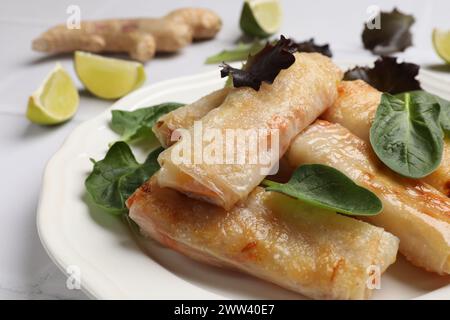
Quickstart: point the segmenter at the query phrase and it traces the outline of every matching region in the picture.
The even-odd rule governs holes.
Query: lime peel
[[[281,4],[279,0],[248,0],[244,2],[240,20],[240,26],[243,32],[248,35],[263,38],[269,37],[278,31],[280,27],[282,18]]]
[[[110,58],[81,51],[75,51],[75,69],[80,80],[89,92],[100,98],[109,99],[116,99],[121,97],[141,86],[146,79],[144,67],[141,63],[137,62],[114,58]]]
[[[26,115],[31,122],[44,125],[52,125],[61,123],[66,121],[73,117],[78,108],[79,100],[79,95],[74,83],[69,75],[58,62],[55,67],[47,76],[40,87],[29,97]]]
[[[437,54],[448,64],[450,64],[450,30],[444,31],[445,30],[434,29],[432,34],[432,38],[433,46]]]

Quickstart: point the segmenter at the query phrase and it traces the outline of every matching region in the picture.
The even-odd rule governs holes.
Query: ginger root
[[[150,60],[158,52],[175,52],[189,44],[194,40],[209,39],[214,37],[220,29],[222,24],[220,17],[208,9],[196,8],[183,8],[172,11],[164,17],[157,18],[116,19],[93,21],[87,21],[81,22],[80,29],[69,29],[64,25],[58,25],[48,30],[33,41],[32,48],[37,51],[49,53],[64,53],[79,50],[93,52],[127,52],[131,58],[143,62]]]

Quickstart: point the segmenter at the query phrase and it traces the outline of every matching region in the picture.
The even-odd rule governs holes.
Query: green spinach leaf
[[[163,149],[161,147],[151,152],[143,164],[139,164],[136,160],[130,148],[125,142],[120,141],[113,144],[108,151],[104,159],[93,163],[94,167],[92,171],[85,181],[85,186],[88,193],[97,205],[113,213],[119,214],[124,212],[126,208],[125,203],[126,199],[141,185],[155,173],[160,168],[156,158]]]
[[[384,92],[370,131],[370,142],[379,159],[394,171],[404,176],[412,178],[421,178],[433,172],[441,162],[443,150],[443,132],[440,122],[440,113],[441,107],[435,96],[422,91],[414,91],[393,96]]]
[[[435,104],[439,105],[440,111],[439,119],[439,123],[445,135],[450,136],[450,102],[438,96],[425,91],[418,90],[410,92],[412,99],[422,104],[430,106],[430,105]],[[401,98],[403,95],[396,95]]]
[[[152,131],[151,129],[158,119],[163,115],[184,105],[184,104],[172,102],[168,102],[153,106],[139,109],[132,111],[112,110],[112,117],[111,126],[113,130],[120,134],[122,140],[128,142],[152,135]]]
[[[366,216],[378,214],[382,209],[382,204],[378,197],[370,191],[364,188],[359,186],[341,172],[331,167],[319,164],[310,164],[308,165],[303,165],[297,168],[288,182],[284,184],[268,180],[264,180],[262,184],[266,186],[266,190],[271,191],[279,192],[298,199],[312,205],[349,215],[361,215]]]
[[[439,97],[436,97],[440,105],[440,116],[439,121],[440,119],[440,124],[447,138],[450,138],[450,102]]]
[[[208,57],[205,62],[207,64],[212,64],[224,62],[242,61],[247,59],[249,55],[253,55],[260,51],[265,45],[264,41],[256,40],[250,43],[240,43],[233,49],[228,50],[224,50],[217,54],[212,56]]]

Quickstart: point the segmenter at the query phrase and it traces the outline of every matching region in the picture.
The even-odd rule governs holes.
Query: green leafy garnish
[[[163,149],[161,147],[151,152],[143,164],[139,164],[136,160],[129,146],[124,142],[120,141],[113,144],[108,151],[104,159],[94,162],[94,167],[92,171],[85,181],[85,186],[88,193],[97,205],[115,214],[122,214],[126,209],[125,202],[130,195],[160,168],[156,158]]]
[[[424,104],[435,104],[439,105],[440,112],[439,119],[439,123],[445,135],[450,136],[450,102],[438,96],[425,91],[418,90],[410,92],[410,94],[413,98],[415,100],[419,103]],[[402,95],[398,95],[396,96],[402,97]]]
[[[364,29],[362,35],[362,40],[365,48],[370,50],[373,53],[379,55],[388,55],[396,52],[400,52],[412,45],[412,36],[410,29],[415,20],[413,16],[411,15],[404,14],[396,9],[391,12],[381,12],[379,17],[380,21],[380,28],[369,28],[367,22],[364,26]]]
[[[184,105],[184,104],[173,102],[169,102],[153,106],[139,109],[134,111],[112,110],[112,120],[111,125],[112,129],[121,135],[121,139],[127,142],[140,139],[144,137],[148,137],[152,135],[152,131],[151,129],[158,119],[163,115]]]
[[[439,121],[440,119],[440,124],[443,130],[446,137],[450,138],[450,102],[439,97],[435,96],[437,100],[440,105],[440,116]]]
[[[264,42],[257,40],[250,43],[240,43],[233,49],[228,50],[224,50],[217,54],[212,56],[208,57],[205,62],[207,64],[212,64],[224,62],[229,62],[246,60],[249,55],[254,55],[264,47]]]
[[[443,150],[443,128],[440,121],[446,122],[443,115],[441,119],[441,104],[438,97],[423,91],[413,91],[394,96],[384,93],[381,98],[370,132],[370,142],[375,152],[381,161],[394,171],[404,176],[412,178],[421,178],[433,172],[441,162]]]
[[[331,210],[349,215],[361,215],[366,216],[378,214],[382,209],[382,204],[378,197],[370,191],[356,184],[344,174],[337,170],[331,167],[319,164],[307,164],[297,168],[288,182],[284,184],[268,180],[264,180],[262,184],[266,186],[266,190],[282,193],[300,200],[315,206]]]

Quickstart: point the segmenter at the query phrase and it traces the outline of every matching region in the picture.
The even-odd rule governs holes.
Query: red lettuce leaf
[[[410,28],[415,21],[414,16],[405,14],[395,9],[391,12],[381,12],[379,17],[380,21],[380,28],[369,29],[367,23],[364,25],[364,29],[362,35],[362,40],[365,48],[378,55],[388,55],[397,52],[401,52],[412,45],[412,35],[410,31]]]
[[[221,77],[232,76],[234,87],[242,87],[246,86],[258,91],[263,81],[267,83],[272,84],[276,77],[282,69],[288,69],[295,61],[295,56],[292,54],[297,51],[297,46],[292,40],[281,36],[280,40],[275,44],[267,43],[265,47],[256,54],[254,56],[250,55],[243,69],[234,68],[225,63],[222,64]]]
[[[376,60],[373,68],[365,67],[356,67],[345,72],[344,76],[344,80],[352,80],[361,79],[380,91],[394,94],[421,89],[420,83],[416,78],[419,71],[419,66],[412,63],[398,63],[397,58],[383,56]]]
[[[298,53],[299,52],[306,52],[310,53],[313,52],[317,52],[329,57],[332,57],[332,53],[330,49],[329,44],[319,45],[318,45],[314,42],[314,38],[312,38],[308,40],[303,42],[297,42],[296,44]]]

